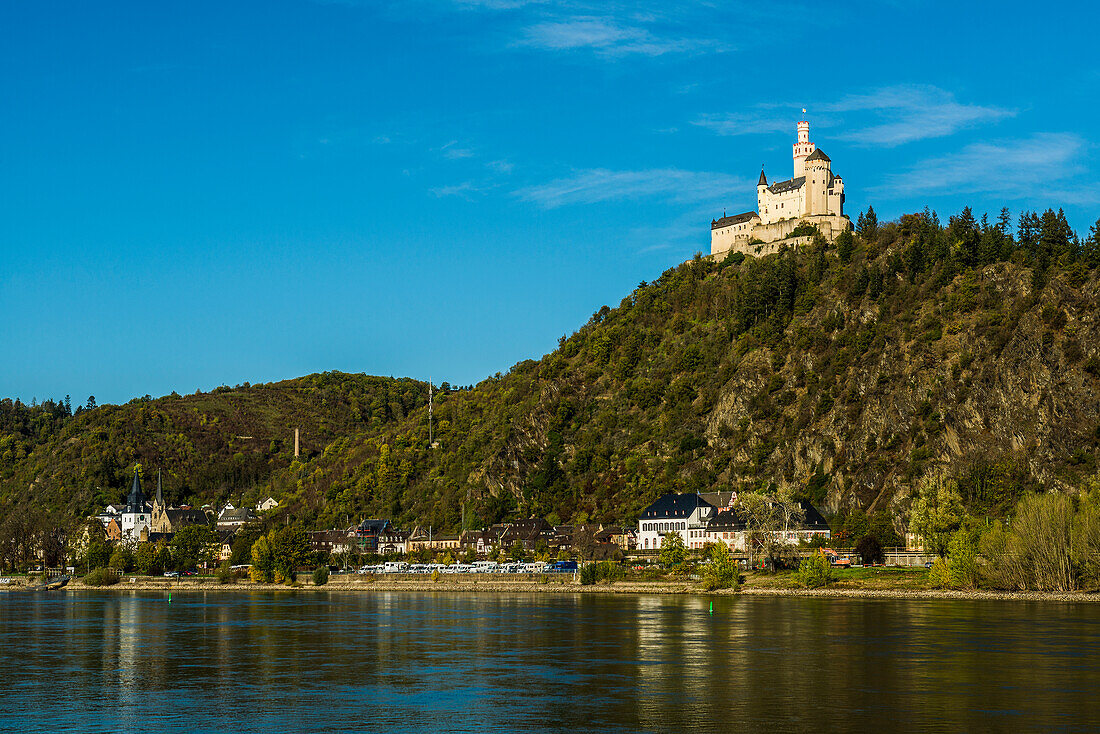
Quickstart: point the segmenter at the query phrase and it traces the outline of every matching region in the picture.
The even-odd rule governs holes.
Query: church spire
[[[138,469],[135,468],[134,478],[127,501],[127,511],[131,513],[142,512],[144,509],[144,504],[145,500],[142,489]]]
[[[162,493],[161,471],[158,467],[156,501],[155,499],[156,504],[162,507],[164,506],[163,494]]]

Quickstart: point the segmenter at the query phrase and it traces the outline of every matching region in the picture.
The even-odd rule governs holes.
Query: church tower
[[[145,497],[143,493],[138,471],[135,467],[135,474],[125,509],[121,516],[121,531],[124,539],[135,541],[139,540],[143,528],[147,531],[150,525],[151,518],[145,507]]]
[[[809,141],[809,124],[807,120],[802,120],[797,123],[797,137],[796,142],[793,146],[793,178],[798,178],[805,175],[805,164],[806,158],[816,150],[816,145]],[[805,108],[803,112],[805,115]]]

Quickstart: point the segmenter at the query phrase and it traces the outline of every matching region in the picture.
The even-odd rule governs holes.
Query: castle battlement
[[[757,254],[774,251],[777,247],[761,247],[787,238],[800,224],[813,224],[830,241],[852,225],[843,212],[844,196],[844,180],[831,171],[831,158],[809,140],[809,122],[803,119],[797,123],[797,137],[793,147],[793,176],[789,179],[769,184],[765,172],[761,171],[757,186],[757,210],[712,220],[712,256],[734,251]]]

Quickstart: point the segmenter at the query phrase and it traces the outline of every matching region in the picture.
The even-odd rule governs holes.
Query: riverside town
[[[713,588],[737,584],[729,572],[798,568],[804,558],[820,557],[835,569],[866,566],[924,567],[931,559],[916,542],[886,548],[876,541],[852,548],[844,530],[835,538],[829,525],[812,504],[780,495],[765,497],[754,493],[739,497],[737,492],[668,493],[643,509],[632,528],[599,523],[553,524],[541,517],[518,518],[452,534],[419,525],[409,529],[398,528],[388,519],[364,519],[342,529],[305,529],[280,512],[280,502],[267,496],[253,506],[168,506],[159,471],[152,499],[147,496],[138,469],[123,502],[106,506],[71,535],[30,538],[22,566],[47,571],[47,580],[80,572],[95,583],[134,583],[140,575],[178,579],[212,573],[222,583],[274,582],[296,583],[300,573],[323,585],[331,574],[376,575],[508,574],[514,575],[572,574],[578,576],[587,567],[605,582],[636,577],[657,580],[663,572],[711,572]],[[728,564],[724,577],[713,577],[718,562]],[[724,550],[716,561],[715,548]]]

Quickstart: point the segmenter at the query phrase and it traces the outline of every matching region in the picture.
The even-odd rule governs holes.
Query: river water
[[[1020,602],[764,597],[720,597],[706,597],[530,594],[388,593],[174,593],[171,602],[157,592],[0,594],[0,731],[410,732],[711,731],[1080,731],[1100,728],[1100,605]]]

